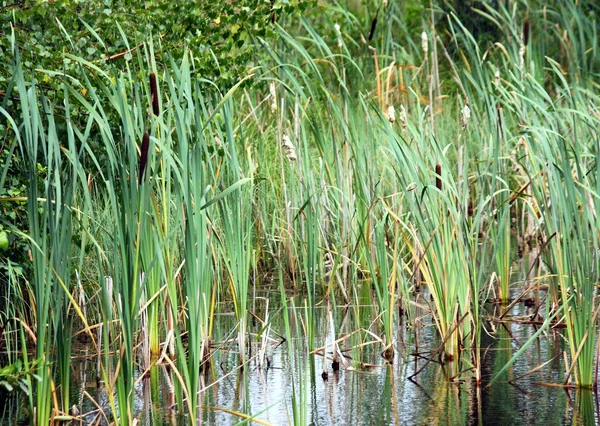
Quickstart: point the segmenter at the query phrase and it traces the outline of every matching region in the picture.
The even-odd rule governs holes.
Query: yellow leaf
[[[240,27],[241,26],[237,24],[233,24],[235,25],[232,25],[231,30],[231,34],[235,34],[239,31]]]
[[[213,21],[217,24],[220,24],[221,18],[220,20],[220,16],[218,17]]]

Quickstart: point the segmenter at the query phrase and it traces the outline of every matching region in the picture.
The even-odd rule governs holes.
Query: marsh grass
[[[334,47],[304,19],[294,29],[278,27],[279,41],[273,45],[255,39],[266,61],[225,92],[197,75],[192,51],[177,61],[148,42],[127,61],[111,69],[70,56],[82,68],[81,81],[53,71],[39,71],[62,81],[66,105],[59,107],[44,97],[16,63],[11,82],[19,96],[18,110],[1,109],[29,174],[27,202],[32,271],[29,281],[13,273],[9,278],[11,292],[20,296],[11,309],[24,325],[11,328],[23,337],[10,340],[26,349],[29,327],[36,338],[36,355],[23,357],[40,378],[30,403],[40,425],[70,409],[71,335],[74,329],[91,336],[113,422],[133,425],[137,420],[135,389],[147,371],[152,378],[156,365],[169,366],[173,404],[194,423],[202,413],[198,401],[215,351],[226,347],[215,343],[214,315],[233,307],[235,330],[219,331],[217,339],[234,333],[240,370],[253,363],[252,340],[261,339],[259,366],[264,367],[273,312],[282,308],[290,362],[311,374],[293,380],[291,422],[305,424],[316,349],[331,347],[334,360],[345,369],[370,364],[364,347],[377,343],[388,362],[399,352],[394,330],[406,323],[418,333],[419,317],[430,315],[440,338],[433,354],[445,353],[446,380],[482,379],[480,346],[485,301],[508,301],[517,286],[510,283],[515,239],[537,245],[548,272],[549,290],[538,309],[544,329],[557,320],[564,321],[570,357],[567,377],[579,387],[594,387],[597,342],[598,218],[600,187],[597,129],[600,125],[595,27],[574,2],[564,1],[555,9],[529,11],[540,19],[526,25],[520,4],[495,10],[483,5],[479,13],[503,30],[503,39],[485,51],[453,14],[447,24],[451,45],[443,45],[433,22],[421,47],[402,25],[397,2],[390,1],[380,22],[381,33],[364,46],[348,37],[358,20],[345,9],[346,23],[335,30]],[[252,296],[270,277],[276,277],[283,308],[270,303],[258,332],[249,324],[256,307]],[[331,332],[320,336],[315,315],[321,304],[329,307]],[[335,345],[325,340],[330,333],[345,340],[353,362],[347,362]],[[353,318],[336,321],[341,307],[349,307]],[[292,345],[293,336],[303,335],[302,345]],[[495,273],[498,290],[489,290]],[[4,168],[0,181],[4,186],[8,168]],[[518,351],[523,352],[539,332]]]

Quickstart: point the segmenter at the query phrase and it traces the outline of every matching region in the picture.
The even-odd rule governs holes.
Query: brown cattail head
[[[144,172],[147,164],[149,148],[150,138],[149,134],[146,132],[143,137],[142,142],[139,168],[138,183],[141,185],[143,178]]]
[[[271,23],[274,24],[276,23],[277,17],[274,7],[275,5],[275,0],[271,0],[270,2],[271,6]]]
[[[375,16],[372,21],[369,35],[368,40],[369,41],[371,41],[372,40],[375,33],[376,28],[377,24],[377,16]]]
[[[441,170],[441,166],[440,164],[436,164],[435,168],[436,178],[436,188],[441,191],[442,189]]]
[[[530,27],[529,21],[528,19],[524,22],[523,29],[523,41],[524,45],[528,46]]]
[[[152,99],[152,107],[154,115],[157,116],[159,115],[159,104],[158,93],[157,78],[155,73],[150,73],[150,88]]]
[[[369,42],[373,39],[377,25],[378,16],[381,5],[380,6],[377,10],[375,15],[371,23],[370,34],[369,32],[368,40]]]
[[[499,133],[502,138],[503,135],[503,129],[502,112],[502,108],[498,106],[497,107],[497,116],[498,120],[497,121],[498,125]]]

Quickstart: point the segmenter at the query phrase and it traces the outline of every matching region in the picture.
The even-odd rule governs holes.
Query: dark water
[[[200,405],[204,406],[200,416],[200,425],[234,425],[245,419],[216,408],[254,415],[262,421],[277,425],[292,424],[292,388],[294,383],[305,399],[307,423],[317,425],[406,425],[532,425],[597,424],[597,399],[594,393],[541,385],[540,382],[558,384],[564,382],[565,370],[562,352],[568,349],[562,330],[547,330],[492,386],[486,386],[494,375],[536,331],[536,326],[515,321],[503,323],[484,321],[481,342],[483,386],[477,387],[467,372],[458,381],[450,382],[445,378],[449,367],[441,365],[436,356],[413,381],[407,379],[424,365],[429,354],[440,343],[425,309],[414,309],[420,326],[413,328],[397,323],[394,337],[396,352],[393,364],[386,364],[379,354],[382,346],[375,344],[346,352],[354,361],[359,360],[376,366],[364,369],[349,359],[354,368],[332,372],[331,361],[318,356],[308,357],[303,332],[294,338],[295,361],[290,358],[287,343],[279,344],[281,338],[273,332],[268,352],[271,367],[259,369],[255,358],[243,371],[238,369],[234,342],[224,343],[235,326],[232,316],[221,316],[216,319],[215,340],[220,348],[215,353],[211,370],[203,379]],[[141,425],[186,424],[186,418],[176,411],[169,384],[175,378],[162,366],[152,368],[150,378],[141,381],[136,389],[136,409]],[[108,397],[104,388],[96,383],[96,361],[85,348],[75,348],[74,353],[72,402],[80,407],[88,424],[103,424],[92,398],[109,413]],[[345,311],[339,310],[335,313],[336,339],[362,328],[377,332],[374,311],[370,305]],[[3,424],[14,424],[25,418],[25,401],[12,397],[0,402]],[[316,320],[316,347],[321,346],[328,334],[326,310],[319,308]],[[339,344],[343,350],[374,339],[363,331]],[[510,312],[517,319],[527,317],[533,310],[520,303]],[[557,358],[539,371],[517,379],[532,369],[555,357]],[[273,330],[284,330],[281,312],[271,326]],[[486,317],[498,316],[499,307],[491,305],[486,307]],[[304,324],[304,310],[298,309],[296,319]],[[327,382],[321,378],[324,365],[329,374]],[[261,307],[254,306],[257,317],[264,317]],[[428,298],[422,295],[421,302],[424,306]]]

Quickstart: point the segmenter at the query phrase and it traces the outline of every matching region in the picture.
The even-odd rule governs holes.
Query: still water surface
[[[535,332],[535,326],[518,322],[501,323],[485,321],[482,336],[482,376],[485,384],[478,388],[465,372],[454,384],[446,380],[444,368],[436,357],[412,381],[407,378],[422,367],[439,342],[426,310],[415,309],[414,313],[421,325],[415,329],[396,323],[395,338],[396,355],[393,364],[387,364],[379,354],[381,346],[376,344],[345,352],[348,356],[376,366],[354,370],[342,369],[337,373],[332,371],[331,362],[319,356],[309,357],[301,335],[294,338],[294,361],[289,356],[287,343],[281,344],[281,337],[274,333],[267,352],[270,360],[269,368],[259,368],[255,358],[245,370],[238,369],[234,343],[223,343],[235,325],[232,316],[218,316],[215,336],[220,348],[215,353],[211,370],[204,378],[200,405],[207,407],[201,413],[201,425],[235,425],[244,419],[221,409],[245,413],[275,425],[292,424],[292,387],[302,380],[308,423],[316,425],[471,425],[532,425],[597,424],[597,400],[594,394],[541,385],[539,383],[562,383],[566,371],[561,353],[568,348],[560,330],[548,330],[490,387],[485,386],[495,374]],[[170,391],[170,382],[173,378],[164,367],[154,367],[150,379],[141,381],[136,391],[137,410],[141,425],[185,424],[187,420],[176,411]],[[93,413],[86,417],[86,424],[103,424],[91,396],[100,406],[107,407],[107,395],[101,384],[96,384],[96,363],[84,347],[74,349],[73,400],[84,413]],[[369,306],[336,312],[337,338],[360,328],[373,328],[374,310]],[[3,424],[12,425],[25,420],[24,402],[13,397],[0,402]],[[333,337],[327,327],[325,309],[319,309],[316,318],[317,346],[322,345],[326,336]],[[373,339],[366,333],[359,333],[339,344],[343,350]],[[531,313],[532,309],[520,304],[511,313],[521,319]],[[281,310],[272,324],[272,330],[283,330]],[[517,379],[534,368],[555,357],[557,358],[539,371]],[[491,305],[487,307],[489,317],[498,316],[499,307]],[[328,381],[321,377],[324,366],[329,373]],[[255,307],[258,318],[264,315],[259,307]],[[427,298],[422,296],[424,307]]]

